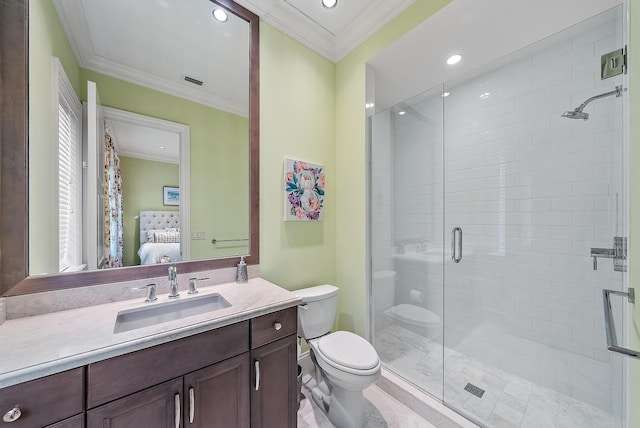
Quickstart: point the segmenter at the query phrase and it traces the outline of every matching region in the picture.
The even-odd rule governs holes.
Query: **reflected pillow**
[[[158,243],[180,243],[180,231],[178,230],[168,231],[170,230],[151,230],[147,232],[147,242]]]

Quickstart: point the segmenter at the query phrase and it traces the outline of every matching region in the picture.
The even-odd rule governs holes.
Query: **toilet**
[[[375,308],[378,316],[375,318],[378,326],[384,327],[384,323],[378,314],[382,314],[386,320],[397,323],[402,326],[424,337],[434,340],[438,339],[442,334],[442,322],[440,317],[433,312],[423,307],[410,303],[403,303],[395,305],[395,290],[396,272],[391,270],[382,270],[373,273],[373,291]],[[415,290],[419,296],[423,296],[422,292]]]
[[[298,309],[298,336],[306,340],[309,345],[311,358],[314,364],[316,385],[312,388],[312,398],[337,428],[361,428],[365,426],[363,389],[375,382],[380,376],[381,364],[377,353],[371,344],[363,338],[353,333],[345,331],[330,332],[336,315],[338,287],[330,285],[321,285],[293,291],[302,301]]]

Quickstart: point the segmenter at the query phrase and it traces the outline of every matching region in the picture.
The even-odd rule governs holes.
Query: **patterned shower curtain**
[[[105,268],[123,267],[123,218],[122,195],[122,181],[120,169],[119,158],[109,135],[105,133],[104,152],[104,177],[104,223]]]

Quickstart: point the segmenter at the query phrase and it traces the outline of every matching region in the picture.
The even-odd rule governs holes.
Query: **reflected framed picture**
[[[180,202],[180,192],[179,187],[163,186],[163,205],[168,206],[179,206]]]

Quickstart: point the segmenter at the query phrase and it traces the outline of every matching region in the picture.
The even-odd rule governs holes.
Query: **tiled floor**
[[[365,403],[365,413],[368,421],[367,428],[437,428],[428,422],[373,384],[364,391]],[[305,375],[302,382],[307,382],[303,387],[302,391],[304,396],[300,404],[300,408],[298,412],[298,428],[330,428],[334,427],[323,412],[318,408],[311,397],[310,389],[315,382],[309,375]]]
[[[391,325],[376,335],[376,349],[387,366],[399,375],[408,379],[425,390],[437,395],[442,395],[443,387],[443,374],[442,359],[444,354],[447,376],[444,385],[444,395],[447,403],[474,418],[486,426],[494,428],[573,428],[611,428],[615,426],[612,416],[606,412],[506,372],[495,367],[483,364],[460,353],[442,346],[397,325]],[[467,382],[480,387],[486,391],[480,399],[463,389]]]

